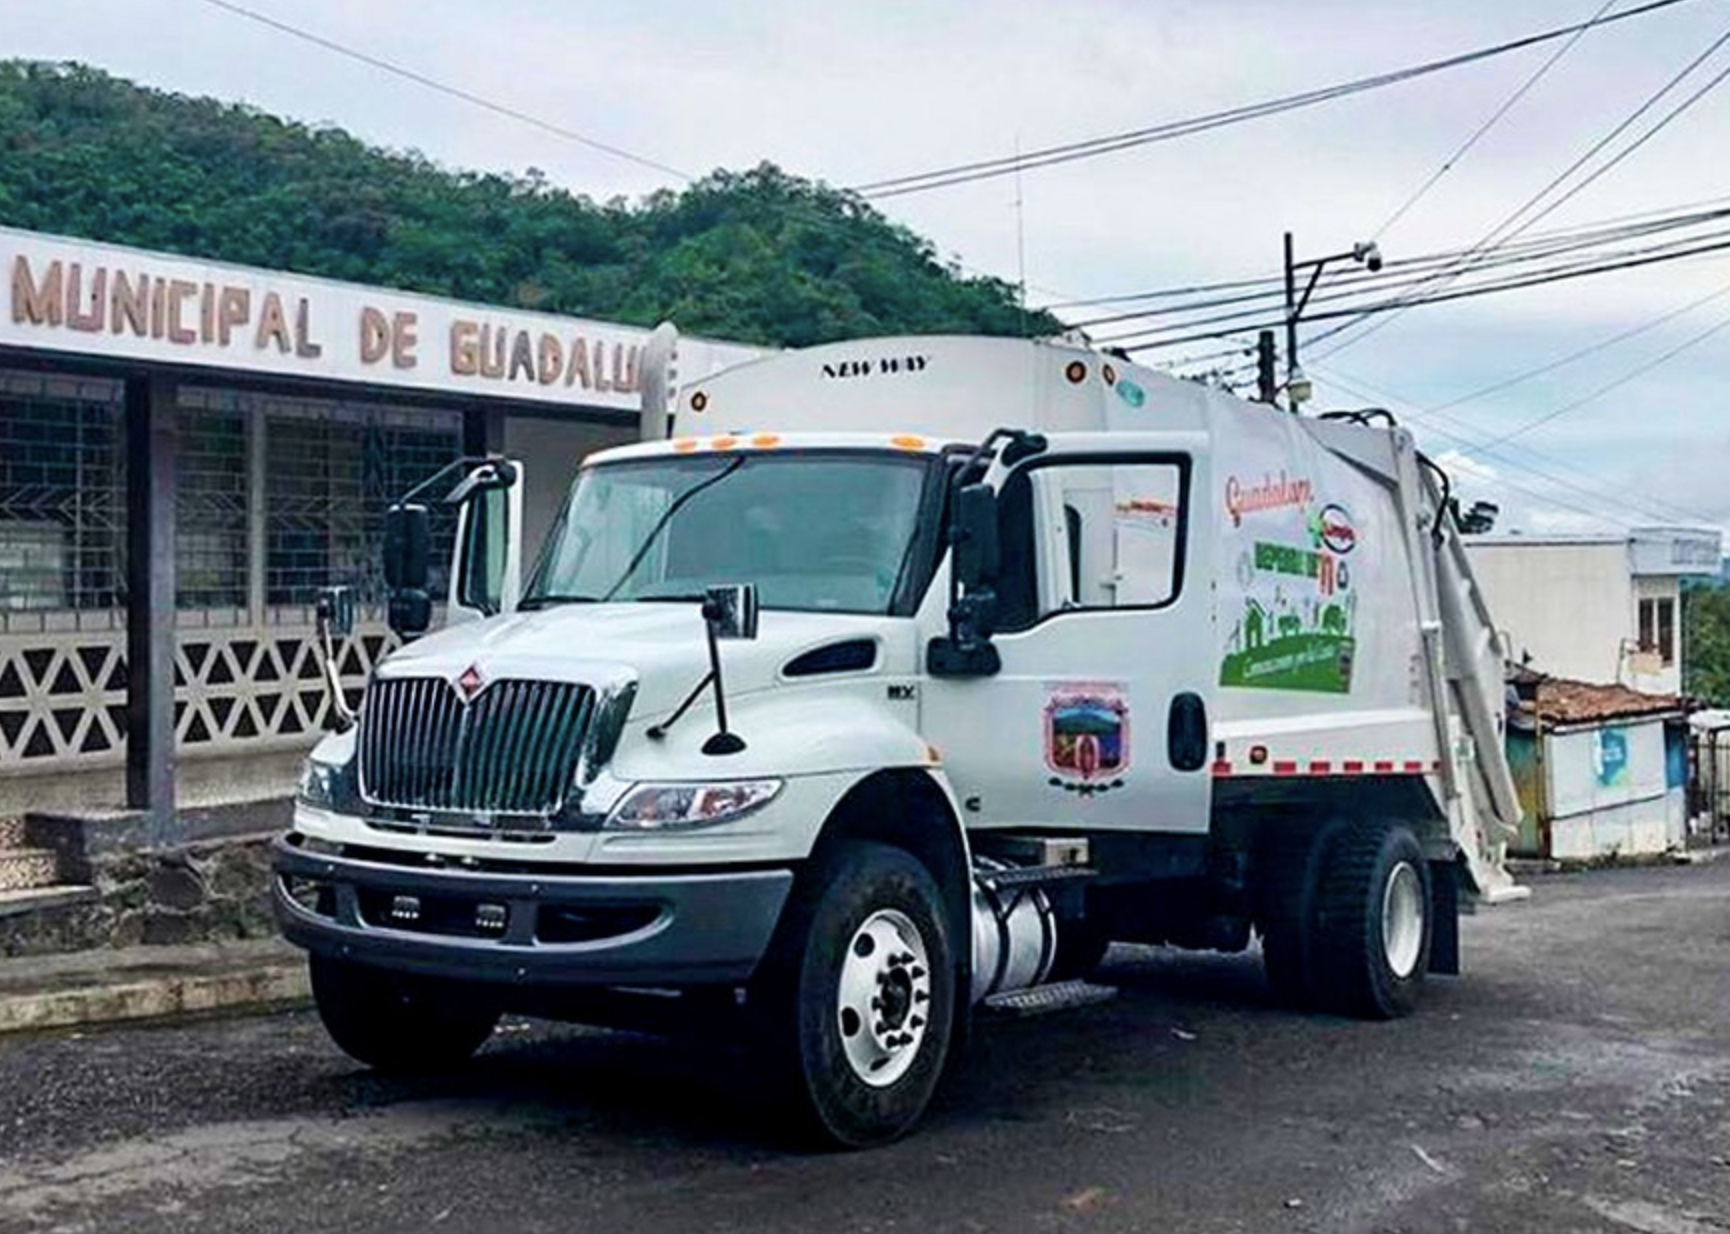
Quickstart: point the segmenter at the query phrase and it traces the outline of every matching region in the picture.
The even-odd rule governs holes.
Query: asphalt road
[[[922,1132],[891,1148],[855,1155],[807,1155],[781,1148],[749,1071],[729,1054],[698,1044],[513,1022],[461,1074],[410,1083],[378,1080],[336,1053],[309,1012],[0,1040],[0,1229],[8,1231],[753,1231],[1585,1231],[1714,1234],[1730,1231],[1730,859],[1712,865],[1540,879],[1532,901],[1488,911],[1465,922],[1466,978],[1436,982],[1417,1017],[1387,1025],[1298,1016],[1269,1006],[1256,960],[1117,948],[1107,970],[1123,996],[1100,1009],[990,1029],[950,1080]]]

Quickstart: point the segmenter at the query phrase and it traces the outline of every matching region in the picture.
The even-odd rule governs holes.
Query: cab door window
[[[1066,612],[1162,607],[1175,601],[1182,588],[1189,473],[1188,459],[1176,456],[1061,460],[1031,464],[1007,480],[1002,493],[1004,572],[1000,587],[1001,629],[1023,629],[1052,616]]]

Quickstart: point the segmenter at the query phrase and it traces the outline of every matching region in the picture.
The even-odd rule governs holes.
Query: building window
[[[1657,652],[1664,667],[1672,667],[1676,661],[1675,597],[1665,596],[1640,599],[1638,614],[1638,641],[1641,652]]]
[[[180,394],[177,416],[176,503],[176,589],[178,609],[242,608],[247,604],[248,578],[249,474],[245,420],[239,411],[216,404],[207,390],[187,389]]]
[[[5,627],[6,615],[33,611],[110,609],[120,603],[124,590],[125,461],[122,422],[124,395],[119,381],[0,370],[0,629]]]
[[[311,605],[319,589],[333,584],[357,587],[362,602],[379,603],[384,594],[379,553],[384,512],[390,503],[458,456],[461,449],[461,413],[305,400],[270,399],[266,408],[266,598],[269,605]],[[432,500],[434,595],[439,594],[454,535],[455,515],[448,506]]]

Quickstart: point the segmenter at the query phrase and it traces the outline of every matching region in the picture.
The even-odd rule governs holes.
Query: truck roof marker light
[[[676,452],[683,453],[687,453],[694,452],[698,447],[699,443],[696,439],[690,438],[677,439],[673,444],[673,448]]]
[[[772,449],[779,445],[782,439],[779,435],[765,433],[753,436],[750,440],[750,445],[755,448],[764,449]]]
[[[1078,384],[1085,380],[1087,375],[1087,367],[1085,363],[1079,360],[1074,360],[1069,363],[1065,370],[1065,375],[1068,381],[1073,384]]]
[[[940,750],[936,747],[928,744],[925,752],[927,764],[935,766],[941,764],[942,760],[942,756]]]
[[[690,396],[689,405],[692,412],[699,414],[704,412],[708,404],[708,397],[704,391],[696,391]]]
[[[1108,363],[1103,365],[1102,370],[1102,375],[1105,382],[1109,385],[1115,384],[1117,375],[1113,365]]]
[[[925,438],[913,435],[897,435],[890,438],[890,445],[900,449],[914,451],[922,451],[928,447]]]
[[[1248,760],[1252,765],[1259,766],[1266,764],[1269,758],[1269,749],[1264,745],[1255,745],[1248,750]]]
[[[713,438],[710,442],[711,448],[718,451],[726,451],[734,449],[739,443],[739,439],[731,435]]]

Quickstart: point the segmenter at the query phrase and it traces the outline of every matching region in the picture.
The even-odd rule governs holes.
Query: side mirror
[[[1002,570],[996,493],[986,484],[969,484],[957,490],[949,533],[952,550],[949,634],[933,639],[927,648],[927,669],[933,676],[974,677],[994,675],[1002,669],[999,654],[990,640],[996,626],[997,599],[993,586]]]
[[[704,618],[710,625],[717,639],[754,640],[758,637],[759,603],[755,584],[743,584],[716,586],[707,589],[702,611]]]
[[[392,631],[405,639],[411,639],[425,633],[432,623],[432,602],[429,594],[423,589],[408,589],[390,592],[387,604],[387,622]]]
[[[411,503],[393,505],[387,509],[384,523],[383,566],[386,586],[393,592],[408,590],[425,590],[428,581],[430,549],[430,514],[426,506]]]
[[[317,594],[315,612],[317,622],[331,639],[346,639],[353,634],[355,609],[353,594],[349,587],[335,586],[321,589]]]
[[[988,485],[972,484],[960,489],[956,495],[956,505],[950,533],[954,549],[953,573],[963,589],[976,590],[995,582],[1000,572],[1001,562],[996,494]]]

